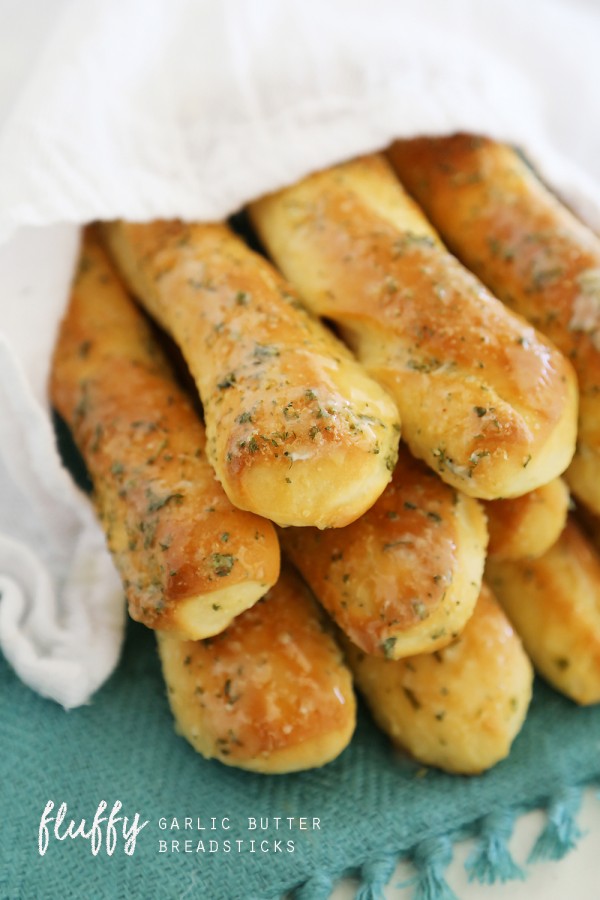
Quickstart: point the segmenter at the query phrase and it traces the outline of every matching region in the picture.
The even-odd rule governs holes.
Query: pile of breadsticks
[[[600,703],[600,558],[593,544],[600,509],[600,240],[558,203],[513,150],[484,139],[463,136],[398,142],[387,152],[333,167],[250,205],[249,221],[265,252],[257,253],[226,224],[112,223],[86,229],[77,275],[55,350],[50,387],[52,403],[69,426],[93,479],[95,505],[120,574],[132,617],[155,630],[176,727],[200,753],[238,767],[274,774],[322,765],[345,749],[355,726],[354,681],[380,727],[420,762],[455,772],[478,773],[505,756],[528,713],[534,666],[552,685],[578,703]],[[173,367],[176,345],[198,390],[195,397]],[[585,515],[585,532],[569,511],[569,487]]]

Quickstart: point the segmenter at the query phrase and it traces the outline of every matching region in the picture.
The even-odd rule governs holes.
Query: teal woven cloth
[[[361,879],[360,900],[379,897],[399,858],[409,856],[415,861],[415,895],[422,900],[445,900],[453,896],[443,878],[455,840],[469,833],[480,837],[470,864],[471,873],[484,881],[521,876],[506,847],[514,814],[537,805],[549,809],[548,823],[532,855],[558,858],[573,845],[578,835],[575,819],[581,785],[600,778],[600,708],[579,709],[540,683],[524,730],[515,742],[510,758],[480,778],[455,777],[424,769],[397,753],[362,711],[353,742],[337,761],[319,770],[287,776],[262,776],[238,771],[201,758],[174,732],[152,633],[131,622],[121,665],[90,705],[68,713],[25,688],[4,661],[0,659],[0,856],[0,898],[25,900],[142,898],[224,900],[275,898],[294,888],[300,900],[327,898],[337,877],[349,872]],[[47,850],[42,857],[37,849],[40,820],[48,800],[68,806],[62,833],[71,818],[89,827],[100,802],[122,803],[121,814],[149,821],[139,834],[133,855],[126,855],[120,833],[110,857],[103,842],[95,857],[86,839],[55,840],[50,822]],[[270,819],[267,830],[249,830],[247,818]],[[180,852],[160,852],[160,841],[179,840]],[[205,851],[184,853],[184,840],[195,851],[202,840]],[[184,831],[185,817],[192,818],[192,827]],[[232,850],[225,853],[224,840],[231,841]],[[227,816],[229,831],[220,827]],[[211,816],[218,820],[210,832]],[[276,830],[274,817],[282,818]]]

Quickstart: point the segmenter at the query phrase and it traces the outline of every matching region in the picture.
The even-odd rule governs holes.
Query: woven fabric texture
[[[549,823],[539,842],[538,855],[559,857],[577,837],[573,816],[578,802],[573,786],[600,778],[600,708],[579,709],[539,683],[530,714],[508,760],[478,778],[453,777],[422,768],[396,752],[363,712],[353,742],[337,761],[319,770],[289,776],[267,777],[238,771],[199,757],[173,729],[152,633],[131,622],[120,667],[90,705],[68,712],[27,689],[0,659],[0,794],[2,814],[0,897],[15,900],[106,898],[242,900],[278,897],[295,887],[301,900],[326,899],[336,878],[350,870],[364,881],[358,895],[375,898],[391,874],[396,858],[411,856],[417,868],[415,896],[431,898],[451,896],[442,877],[456,837],[469,833],[480,834],[480,844],[471,868],[484,881],[519,875],[505,848],[513,812],[537,805],[549,808]],[[124,839],[118,835],[113,855],[107,856],[104,841],[95,857],[85,839],[56,841],[50,822],[48,848],[42,857],[38,850],[38,828],[48,800],[69,805],[62,834],[71,818],[90,824],[101,800],[107,802],[107,816],[116,800],[123,804],[120,814],[147,820],[131,856],[124,853]],[[267,831],[248,830],[248,817],[270,819]],[[179,840],[180,852],[160,852],[159,840]],[[319,828],[299,830],[299,817],[319,818]],[[180,830],[161,829],[161,817],[170,826],[175,816]],[[202,840],[205,852],[184,852],[184,839],[194,851]],[[223,816],[229,818],[229,831],[221,828]],[[185,817],[192,818],[192,828],[184,831]],[[210,853],[210,840],[218,842],[218,851]],[[232,850],[225,853],[223,841],[231,840]],[[273,826],[276,815],[283,819],[278,830]],[[289,839],[294,843],[293,853],[285,848]],[[219,820],[211,832],[211,816]],[[287,817],[296,817],[289,831]],[[282,851],[273,849],[279,839]]]

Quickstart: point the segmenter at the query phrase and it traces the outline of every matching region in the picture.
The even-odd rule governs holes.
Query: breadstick
[[[224,494],[206,458],[204,429],[189,400],[178,386],[146,320],[128,297],[92,230],[86,230],[79,269],[55,349],[50,388],[52,402],[71,429],[93,479],[95,504],[126,591],[131,617],[152,628],[171,630],[194,640],[223,631],[232,618],[258,600],[279,577],[279,547],[273,524],[255,515],[235,509]]]
[[[348,637],[365,652],[394,659],[441,648],[457,636],[471,615],[480,591],[487,539],[485,516],[479,503],[445,484],[430,470],[401,447],[393,479],[375,505],[357,521],[344,528],[321,532],[315,529],[285,529],[280,535],[283,549],[302,574],[320,601]]]
[[[576,454],[566,476],[572,491],[594,510],[600,514],[600,239],[580,222],[541,183],[513,149],[487,139],[462,134],[447,138],[401,141],[392,146],[390,157],[406,187],[416,198],[450,247],[503,301],[548,336],[571,361],[578,376],[580,395],[579,431]]]
[[[555,688],[581,705],[600,703],[600,558],[572,518],[567,524],[560,538],[544,556],[536,560],[504,562],[489,560],[485,575],[511,620],[536,668]]]
[[[600,553],[600,517],[588,509],[582,504],[577,504],[574,515],[577,522],[598,553]]]
[[[489,499],[522,495],[557,476],[568,466],[575,447],[576,389],[573,370],[559,352],[520,318],[511,313],[446,251],[428,222],[400,186],[385,158],[373,155],[314,175],[301,183],[251,204],[252,219],[270,254],[315,313],[334,320],[366,369],[395,396],[402,420],[403,436],[414,455],[425,460],[443,479],[471,496]]]
[[[227,631],[208,641],[187,643],[167,634],[158,634],[158,643],[169,700],[178,731],[206,758],[214,757],[229,765],[269,774],[290,772],[320,766],[335,758],[349,743],[355,724],[355,702],[350,675],[334,638],[325,628],[322,614],[297,575],[284,568],[278,583],[260,602],[237,618]]]
[[[254,253],[224,225],[186,225],[175,221],[136,225],[120,222],[106,226],[104,233],[129,286],[150,313],[174,338],[188,363],[203,402],[207,433],[207,454],[226,493],[234,505],[263,515],[282,525],[342,526],[357,518],[377,499],[390,479],[397,452],[399,421],[394,402],[368,375],[332,333],[301,309],[294,292],[264,259]]]
[[[555,479],[547,484],[518,498],[485,502],[484,507],[487,515],[489,534],[488,556],[501,560],[536,558],[546,553],[559,537],[565,525],[569,506],[569,492],[563,479]]]
[[[363,694],[377,724],[398,745],[407,750],[420,762],[455,773],[478,774],[508,755],[512,742],[523,724],[531,698],[533,676],[532,667],[515,632],[488,588],[484,584],[473,614],[459,638],[442,650],[397,661],[384,660],[366,654],[346,642],[347,656],[357,687]]]

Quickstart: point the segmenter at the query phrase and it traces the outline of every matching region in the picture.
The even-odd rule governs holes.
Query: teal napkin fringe
[[[600,707],[579,709],[543,684],[537,682],[531,712],[509,758],[477,778],[456,777],[425,769],[394,750],[361,707],[355,738],[339,759],[322,769],[286,776],[257,776],[202,759],[174,732],[152,633],[131,622],[120,668],[87,707],[68,712],[30,692],[0,659],[0,899],[5,900],[54,900],[76,898],[166,900],[273,900],[294,889],[296,900],[326,900],[339,877],[349,875],[357,881],[358,900],[380,900],[399,859],[411,859],[416,871],[412,884],[415,900],[449,900],[455,896],[444,878],[456,841],[475,836],[477,844],[466,864],[470,877],[487,884],[525,876],[524,870],[512,859],[508,845],[515,817],[530,808],[545,807],[549,818],[527,860],[561,859],[581,836],[576,821],[582,786],[600,780]],[[230,816],[235,837],[253,837],[240,826],[248,816],[319,816],[321,831],[265,832],[267,839],[294,837],[295,853],[167,854],[158,853],[158,840],[191,837],[194,842],[203,835],[160,831],[159,816]],[[126,856],[118,846],[113,856],[92,856],[86,841],[51,841],[43,858],[37,848],[39,821],[46,802],[68,802],[68,818],[92,818],[99,802],[121,800],[125,815],[139,814],[150,823],[139,836],[134,856]]]

